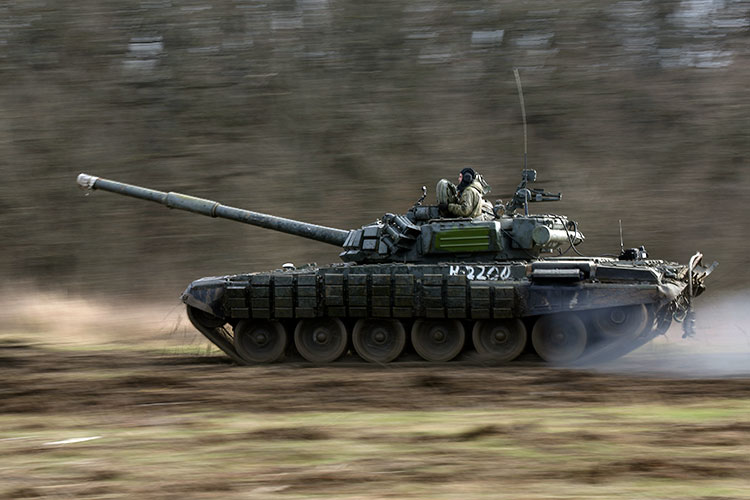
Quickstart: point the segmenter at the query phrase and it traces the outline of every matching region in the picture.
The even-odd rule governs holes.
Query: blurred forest
[[[711,280],[714,289],[745,289],[750,276],[748,200],[750,196],[750,2],[739,0],[462,1],[206,0],[0,0],[0,238],[3,250],[0,270],[7,287],[27,284],[74,293],[175,299],[188,283],[198,277],[278,268],[285,262],[338,262],[337,248],[222,220],[215,220],[101,192],[86,197],[75,185],[76,174],[83,172],[166,191],[179,191],[245,208],[341,228],[360,227],[387,212],[404,212],[418,199],[425,184],[433,201],[435,182],[469,165],[483,173],[493,187],[491,199],[508,197],[518,183],[522,166],[523,128],[512,68],[520,68],[529,123],[529,167],[539,170],[537,186],[565,195],[560,203],[531,206],[534,210],[562,213],[578,221],[588,239],[580,250],[592,255],[619,251],[618,219],[622,219],[626,246],[645,244],[652,257],[686,262],[697,249],[721,264]]]

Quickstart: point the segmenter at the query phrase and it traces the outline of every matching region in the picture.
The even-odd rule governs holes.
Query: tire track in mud
[[[620,404],[624,402],[676,404],[705,400],[750,398],[750,378],[680,379],[663,376],[629,375],[550,367],[532,362],[521,362],[503,366],[481,366],[470,363],[397,363],[382,367],[354,362],[318,367],[297,363],[251,367],[238,367],[219,356],[184,356],[122,350],[115,351],[73,352],[17,344],[0,346],[2,413],[35,413],[76,411],[95,408],[105,410],[136,409],[148,405],[182,405],[196,410],[213,409],[264,412],[383,410],[409,410],[474,408],[535,407]]]

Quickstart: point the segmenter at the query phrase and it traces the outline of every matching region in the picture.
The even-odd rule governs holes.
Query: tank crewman
[[[494,218],[492,214],[492,207],[490,203],[484,200],[483,196],[490,192],[490,187],[482,177],[471,168],[466,167],[460,171],[458,178],[459,182],[457,186],[445,179],[441,179],[438,183],[436,189],[438,205],[442,214],[454,217],[464,217],[490,219]]]

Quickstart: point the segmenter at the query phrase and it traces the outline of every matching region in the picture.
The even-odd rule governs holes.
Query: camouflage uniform
[[[493,218],[491,208],[491,204],[483,199],[483,193],[488,191],[488,187],[479,174],[477,175],[469,185],[465,187],[459,196],[456,186],[445,179],[440,180],[436,188],[437,196],[439,204],[443,203],[447,204],[447,212],[452,216],[457,217],[478,218],[489,219]]]
[[[448,211],[452,214],[458,217],[465,217],[476,218],[481,214],[482,206],[482,201],[481,186],[478,181],[478,179],[474,179],[470,185],[465,187],[456,203],[448,203]]]

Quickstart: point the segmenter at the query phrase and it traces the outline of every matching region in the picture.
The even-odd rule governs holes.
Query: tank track
[[[559,349],[541,353],[536,350],[533,333],[536,325],[545,315],[524,320],[502,320],[496,325],[499,329],[499,336],[494,340],[502,347],[514,333],[507,325],[521,325],[519,345],[511,349],[487,349],[486,345],[478,348],[476,344],[481,342],[475,333],[466,337],[465,331],[478,332],[477,321],[460,321],[464,342],[450,349],[434,349],[425,353],[420,353],[409,334],[396,353],[392,349],[386,354],[372,347],[389,343],[387,339],[376,341],[377,330],[369,335],[370,348],[353,342],[352,334],[357,322],[341,321],[346,331],[341,347],[310,352],[310,346],[298,345],[299,335],[293,338],[288,332],[297,330],[298,323],[292,320],[279,322],[284,331],[283,349],[271,358],[260,359],[256,358],[250,359],[238,347],[239,340],[236,332],[242,332],[242,325],[238,331],[239,322],[227,323],[217,326],[207,314],[191,306],[187,306],[187,314],[192,324],[212,343],[238,365],[251,365],[292,360],[316,364],[338,363],[359,360],[379,364],[419,360],[429,362],[464,362],[494,365],[508,363],[520,358],[528,361],[530,352],[533,358],[559,365],[570,365],[581,366],[607,363],[627,354],[665,333],[672,323],[672,313],[667,306],[654,313],[653,308],[639,305],[608,309],[610,314],[630,314],[629,327],[617,330],[614,338],[595,331],[600,320],[596,321],[602,310],[598,314],[575,312],[561,313],[580,319],[586,330],[587,340],[582,352],[568,339],[563,339]],[[382,320],[382,324],[392,327],[394,321],[400,323],[404,331],[415,332],[414,325],[418,321]],[[268,343],[270,335],[266,328],[252,333],[266,335]],[[323,323],[333,318],[320,318]],[[327,339],[320,339],[324,346]],[[433,337],[439,333],[433,331]]]

